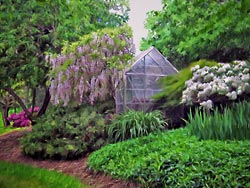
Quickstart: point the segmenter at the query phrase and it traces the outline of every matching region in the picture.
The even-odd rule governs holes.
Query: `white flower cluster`
[[[246,94],[250,94],[250,66],[247,62],[243,61],[234,61],[233,63],[229,64],[220,63],[216,66],[210,67],[204,66],[206,67],[200,68],[198,64],[190,70],[193,72],[193,77],[185,82],[186,88],[182,94],[182,102],[188,105],[197,104],[197,103],[202,107],[208,109],[212,109],[213,105],[212,96],[226,96],[230,100],[236,100],[239,95]]]

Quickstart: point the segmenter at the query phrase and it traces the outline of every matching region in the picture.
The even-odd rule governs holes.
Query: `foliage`
[[[12,125],[14,127],[23,127],[30,126],[31,124],[30,120],[28,118],[27,114],[24,112],[26,111],[22,111],[18,113],[13,113],[7,118],[9,122],[12,122],[11,126]],[[38,113],[39,109],[39,107],[36,107],[32,110],[30,107],[28,110],[29,112],[33,114],[31,115],[35,115],[35,113]],[[33,110],[33,113],[32,112]]]
[[[1,188],[8,188],[12,187],[12,188],[16,187],[21,188],[26,188],[28,187],[33,188],[35,187],[44,188],[83,188],[88,186],[82,184],[79,180],[73,177],[68,176],[58,172],[35,168],[33,167],[21,164],[13,164],[1,161],[0,162],[0,169],[1,173],[0,178],[0,182]]]
[[[105,126],[103,117],[99,114],[95,112],[92,108],[85,107],[79,108],[66,108],[59,106],[52,107],[41,119],[39,119],[36,126],[34,126],[32,132],[27,133],[20,141],[22,149],[25,154],[35,158],[69,159],[77,158],[91,151],[95,150],[99,148],[105,144]]]
[[[102,171],[113,176],[113,177],[133,180],[142,184],[142,187],[148,187],[152,188],[157,187],[233,187],[250,187],[249,181],[250,177],[249,170],[250,159],[249,157],[250,153],[249,149],[250,145],[250,141],[214,141],[212,140],[200,141],[194,136],[189,137],[187,129],[178,129],[170,131],[139,138],[119,143],[106,146],[91,154],[88,159],[88,165],[97,171]]]
[[[56,29],[57,30],[56,34],[57,36],[55,43],[58,43],[60,45],[65,41],[78,41],[80,36],[90,33],[99,29],[106,28],[112,28],[121,26],[128,21],[128,13],[129,9],[128,0],[108,0],[110,1],[102,0],[98,0],[92,1],[88,0],[82,1],[63,1],[54,3],[56,11],[58,11],[53,14],[57,14],[57,21],[56,19],[58,25]]]
[[[112,142],[116,142],[123,141],[129,139],[147,135],[150,133],[162,130],[166,128],[167,124],[164,120],[162,115],[160,111],[155,111],[146,113],[142,111],[137,111],[131,110],[119,115],[115,118],[110,126],[109,125],[107,129],[109,140]]]
[[[115,89],[117,86],[123,75],[121,69],[128,64],[129,60],[133,57],[134,49],[131,37],[131,29],[125,26],[115,29],[104,29],[84,36],[77,42],[65,46],[62,53],[54,57],[51,55],[47,57],[52,66],[51,77],[51,86],[50,91],[52,96],[51,100],[55,104],[62,102],[66,105],[69,103],[75,103],[80,104],[84,102],[92,105],[97,102],[104,101],[111,97],[115,97]]]
[[[150,46],[154,46],[160,50],[176,67],[181,68],[185,67],[189,63],[201,59],[212,59],[218,61],[228,62],[237,59],[242,60],[249,59],[249,52],[250,48],[249,43],[250,37],[249,33],[250,25],[248,24],[250,21],[249,0],[243,0],[239,1],[229,0],[221,1],[215,0],[209,1],[169,0],[162,0],[163,8],[161,11],[153,11],[148,13],[148,18],[146,23],[146,27],[149,32],[148,37],[142,41],[142,49],[146,49]]]
[[[210,67],[216,65],[217,63],[213,61],[203,60],[199,60],[201,61],[194,62],[188,66],[188,67],[181,70],[176,74],[167,76],[162,78],[160,81],[160,85],[162,86],[162,91],[157,94],[153,97],[154,99],[159,101],[160,100],[164,101],[162,106],[164,107],[171,106],[175,106],[180,104],[181,102],[182,93],[185,88],[185,82],[191,78],[192,77],[192,73],[191,68],[197,66],[198,64],[201,68],[206,66]]]
[[[208,114],[206,110],[201,111],[196,108],[194,115],[190,113],[188,122],[186,120],[186,125],[189,129],[191,133],[201,139],[217,139],[221,140],[234,139],[242,140],[246,139],[250,140],[250,102],[245,101],[233,104],[231,107],[224,107],[222,114],[218,108],[215,108],[213,114]]]
[[[230,64],[226,63],[227,64],[218,64],[217,66],[209,67],[206,66],[201,69],[198,65],[192,68],[193,75],[191,79],[187,80],[185,84],[186,88],[183,92],[182,97],[182,103],[189,105],[199,104],[201,106],[207,109],[213,109],[213,103],[216,102],[222,104],[229,100],[233,101],[240,98],[244,97],[248,98],[250,97],[246,97],[250,94],[250,64],[244,61],[236,61]]]
[[[47,75],[50,68],[49,64],[45,62],[45,54],[48,52],[60,52],[64,42],[69,41],[69,42],[78,40],[81,35],[87,34],[98,29],[109,27],[116,27],[121,25],[127,21],[127,14],[128,8],[127,0],[110,0],[112,1],[101,0],[89,1],[91,0],[79,1],[57,0],[37,1],[39,0],[20,0],[16,1],[8,0],[2,0],[0,3],[0,18],[1,22],[0,33],[0,92],[3,90],[11,94],[23,109],[30,119],[35,118],[28,112],[27,108],[36,106],[36,96],[37,88],[40,87],[44,89],[44,100],[39,112],[38,117],[45,112],[50,99],[48,88],[49,84]],[[19,91],[15,90],[13,86],[21,83],[24,86],[28,87],[30,92],[27,96],[31,96],[32,102],[32,106],[27,106],[23,100]],[[124,13],[124,16],[117,13],[117,11]]]

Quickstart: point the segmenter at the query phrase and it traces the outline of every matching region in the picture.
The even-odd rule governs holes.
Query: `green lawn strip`
[[[14,164],[6,162],[0,161],[0,187],[3,188],[58,188],[85,188],[89,187],[87,185],[83,185],[79,180],[73,177],[65,175],[65,174],[54,171],[48,171],[50,170],[36,168],[29,166],[21,164]]]
[[[20,131],[26,129],[24,128],[20,128],[6,127],[0,127],[0,136],[10,133],[14,131]]]
[[[250,141],[216,141],[212,140],[200,141],[194,136],[189,136],[187,129],[179,129],[139,138],[106,146],[91,154],[88,159],[88,165],[97,171],[101,171],[116,177],[124,179],[134,180],[140,183],[146,187],[230,187],[250,187]]]

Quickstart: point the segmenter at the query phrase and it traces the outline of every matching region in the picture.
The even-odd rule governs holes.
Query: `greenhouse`
[[[144,111],[150,111],[154,104],[154,102],[151,97],[155,94],[162,90],[157,81],[162,77],[169,75],[178,73],[178,71],[155,47],[151,47],[151,48],[147,50],[140,53],[135,59],[135,61],[129,69],[125,71],[125,76],[124,81],[120,83],[116,91],[116,112],[120,113],[129,109],[139,110]]]

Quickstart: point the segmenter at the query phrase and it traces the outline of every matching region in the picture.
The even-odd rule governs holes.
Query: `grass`
[[[166,127],[167,127],[167,124],[164,120],[163,116],[160,111],[154,111],[146,113],[142,111],[138,111],[130,110],[126,112],[123,112],[125,113],[119,115],[114,119],[112,123],[108,128],[107,132],[108,134],[109,140],[113,143],[142,136],[148,135],[149,133],[156,132],[162,130]]]
[[[160,133],[118,143],[105,146],[99,150],[91,154],[88,159],[88,166],[97,171],[101,171],[111,175],[114,177],[129,180],[133,180],[139,183],[144,187],[148,187],[152,188],[157,187],[205,187],[250,187],[250,157],[250,141],[230,141],[200,140],[194,136],[190,136],[188,129],[184,128]]]
[[[190,113],[188,122],[186,120],[186,125],[192,134],[196,136],[201,139],[228,140],[228,139],[233,140],[233,139],[242,140],[250,140],[250,102],[246,101],[244,101],[237,103],[233,104],[229,109],[229,107],[225,107],[222,114],[217,107],[215,108],[212,114],[209,114],[205,111],[201,111],[200,109],[196,109],[194,114]]]
[[[0,162],[0,187],[3,188],[58,188],[85,188],[89,187],[87,185],[83,185],[79,180],[73,177],[65,175],[61,173],[44,169],[35,168],[30,166],[19,164],[13,164],[1,161]]]

